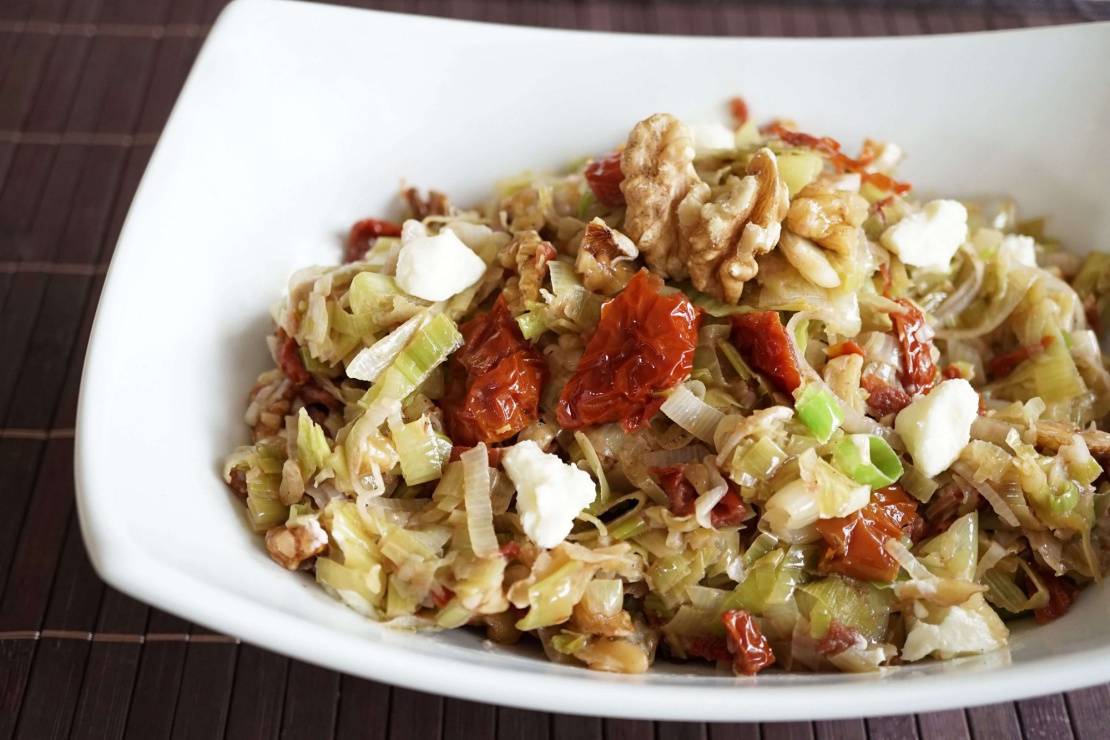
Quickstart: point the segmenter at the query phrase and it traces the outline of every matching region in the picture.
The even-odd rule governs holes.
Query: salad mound
[[[274,312],[273,367],[257,378],[245,416],[253,442],[228,456],[223,474],[276,563],[310,573],[332,595],[367,618],[404,629],[484,628],[495,643],[538,640],[549,659],[606,671],[642,673],[658,658],[716,663],[748,676],[763,669],[873,671],[898,663],[989,652],[1007,646],[1010,620],[1030,615],[1042,624],[1065,616],[1080,587],[1100,579],[1109,558],[1110,373],[1098,337],[1110,314],[1110,255],[1064,253],[1038,220],[1019,220],[1011,202],[919,201],[895,171],[904,154],[896,145],[867,141],[854,159],[834,140],[802,133],[788,120],[757,127],[739,98],[732,103],[735,125],[690,126],[664,113],[637,123],[620,147],[552,174],[527,173],[500,183],[485,206],[460,209],[444,194],[404,189],[401,222],[367,219],[352,226],[341,265],[297,271]]]

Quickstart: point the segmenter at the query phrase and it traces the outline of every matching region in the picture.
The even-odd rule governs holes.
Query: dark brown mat
[[[979,709],[871,720],[751,725],[708,725],[591,719],[498,708],[397,689],[309,666],[203,630],[123,596],[98,581],[81,544],[73,502],[72,457],[77,392],[87,338],[108,261],[135,189],[200,44],[226,0],[9,0],[0,3],[0,365],[0,738],[53,738],[361,737],[431,740],[438,738],[570,738],[622,740],[821,738],[1102,738],[1110,715],[1110,686]],[[641,32],[749,35],[886,35],[971,31],[1110,18],[1110,3],[1045,0],[982,2],[791,2],[763,5],[733,2],[633,2],[466,0],[398,0],[348,3],[392,10],[520,24]]]

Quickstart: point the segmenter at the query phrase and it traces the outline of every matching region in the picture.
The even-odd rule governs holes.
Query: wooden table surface
[[[605,720],[500,708],[398,689],[303,664],[204,630],[124,596],[101,583],[86,560],[74,508],[72,463],[76,400],[87,338],[109,259],[134,191],[204,36],[227,0],[0,0],[0,389],[0,738],[83,738],[354,737],[432,740],[439,738],[580,738],[584,740],[812,738],[1110,738],[1110,686],[1014,703],[925,715],[813,723],[707,724]],[[511,23],[624,31],[743,35],[885,35],[972,31],[1110,18],[1110,2],[883,2],[836,7],[830,2],[760,5],[719,2],[635,2],[464,0],[398,0],[352,3],[393,10]],[[150,400],[135,398],[137,415]]]

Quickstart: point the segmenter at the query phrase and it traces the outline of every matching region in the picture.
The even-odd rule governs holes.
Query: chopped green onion
[[[835,466],[858,482],[875,489],[890,485],[902,476],[904,469],[897,455],[886,441],[876,435],[849,435],[833,448]]]
[[[822,443],[827,442],[845,418],[845,413],[838,400],[827,389],[815,384],[809,384],[799,392],[795,391],[796,399],[795,408],[798,417],[817,438]]]

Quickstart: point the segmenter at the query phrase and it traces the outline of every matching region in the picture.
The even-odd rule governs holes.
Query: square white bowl
[[[759,119],[782,115],[854,147],[865,136],[897,141],[912,155],[903,172],[921,189],[957,196],[1015,195],[1025,214],[1049,214],[1051,231],[1073,249],[1110,249],[1110,171],[1105,140],[1110,112],[1110,24],[960,36],[846,40],[720,39],[597,34],[495,26],[269,0],[237,0],[223,13],[205,45],[143,179],[119,242],[96,319],[82,387],[76,461],[79,513],[90,557],[104,580],[138,599],[266,648],[367,678],[470,699],[560,712],[685,720],[784,720],[917,712],[1058,692],[1110,679],[1110,589],[1088,588],[1068,616],[1046,627],[1016,629],[1009,651],[979,658],[895,668],[880,675],[775,674],[742,679],[714,673],[709,667],[658,663],[646,676],[612,676],[546,663],[527,650],[490,647],[473,631],[415,635],[385,630],[333,601],[308,577],[275,567],[218,476],[222,456],[245,439],[243,402],[256,374],[267,366],[268,306],[282,294],[288,275],[303,265],[337,263],[341,234],[358,217],[391,214],[399,178],[444,190],[463,202],[484,197],[495,179],[529,168],[547,168],[615,146],[637,120],[662,109],[696,121],[724,120],[726,99],[742,93]]]

